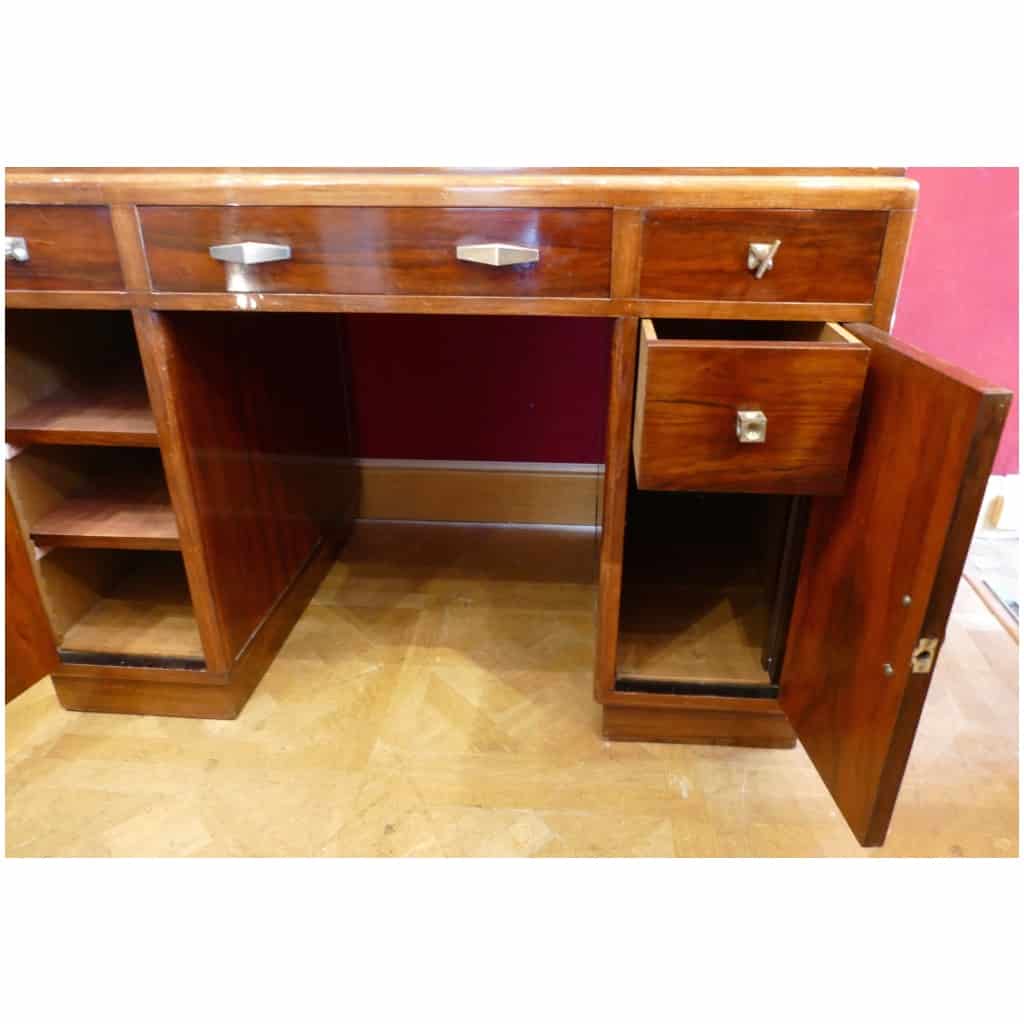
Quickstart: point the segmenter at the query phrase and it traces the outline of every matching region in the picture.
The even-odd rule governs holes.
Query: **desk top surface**
[[[7,168],[6,175],[7,202],[18,203],[271,203],[275,205],[421,205],[466,206],[509,205],[672,207],[728,206],[733,208],[912,209],[916,204],[918,186],[897,168],[531,168],[500,169],[397,168],[110,168]]]

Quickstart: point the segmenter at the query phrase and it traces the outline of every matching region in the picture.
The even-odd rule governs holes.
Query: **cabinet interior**
[[[726,688],[726,692],[751,693],[773,686],[781,653],[780,639],[788,609],[787,585],[796,568],[786,564],[787,536],[794,533],[800,512],[800,499],[779,495],[641,491],[633,485],[628,496],[626,541],[624,546],[617,689],[623,692],[684,692]]]
[[[203,657],[182,559],[176,519],[170,501],[131,316],[128,312],[11,310],[6,322],[7,486],[22,530],[29,543],[41,594],[63,661],[73,663],[161,665],[182,663],[201,668]]]

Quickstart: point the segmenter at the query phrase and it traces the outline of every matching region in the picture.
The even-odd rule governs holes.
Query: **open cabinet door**
[[[6,563],[5,587],[6,599],[5,702],[9,701],[56,668],[59,661],[55,642],[39,592],[27,549],[9,492],[6,497],[5,541]]]
[[[916,652],[941,643],[1012,395],[909,347],[868,325],[846,325],[871,351],[858,431],[845,492],[838,497],[813,500],[780,681],[780,705],[858,840],[866,847],[883,844],[934,666],[934,656]]]

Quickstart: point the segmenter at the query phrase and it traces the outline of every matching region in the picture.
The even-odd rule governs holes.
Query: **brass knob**
[[[753,272],[756,279],[761,279],[773,266],[774,257],[781,245],[781,240],[776,240],[771,243],[749,243],[747,265],[749,270]]]

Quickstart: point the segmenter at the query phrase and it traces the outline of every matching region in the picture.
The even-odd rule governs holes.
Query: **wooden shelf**
[[[618,671],[620,676],[669,682],[720,683],[746,685],[770,685],[770,676],[761,663],[771,610],[762,588],[755,584],[722,587],[652,584],[633,584],[623,589]]]
[[[8,417],[6,439],[9,444],[22,446],[32,444],[158,447],[156,427],[143,379],[138,374],[122,375],[80,390],[65,390],[32,403],[17,413]]]
[[[77,622],[65,631],[60,643],[61,652],[90,653],[142,657],[203,659],[203,653],[183,566],[179,555],[166,553],[152,553],[142,556],[119,556],[137,558],[138,562],[108,588]]]
[[[70,498],[32,525],[30,535],[35,543],[43,547],[109,548],[145,550],[180,550],[177,525],[164,482],[144,478],[129,484],[121,484],[104,494]]]

